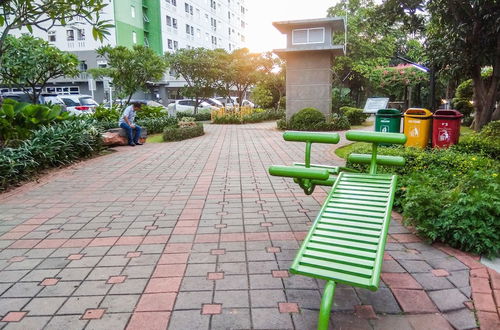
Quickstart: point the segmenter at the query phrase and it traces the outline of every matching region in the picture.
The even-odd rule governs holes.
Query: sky
[[[272,24],[273,21],[282,21],[300,19],[322,18],[326,16],[328,8],[340,1],[338,0],[246,0],[246,5],[248,9],[247,47],[253,52],[261,52],[270,51],[274,49],[285,48],[286,44],[286,38]]]

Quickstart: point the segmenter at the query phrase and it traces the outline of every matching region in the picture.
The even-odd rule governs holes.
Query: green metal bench
[[[283,135],[284,140],[298,142],[306,142],[305,157],[305,163],[293,163],[293,166],[272,166],[269,170],[270,174],[275,176],[290,177],[302,188],[308,196],[312,193],[317,185],[332,186],[336,179],[339,172],[343,170],[348,172],[348,169],[343,167],[315,164],[311,164],[310,159],[312,143],[335,144],[339,142],[340,138],[338,133],[309,132],[293,131],[286,131]]]
[[[346,133],[347,140],[373,143],[371,155],[350,154],[349,161],[357,163],[370,164],[369,173],[358,173],[340,172],[314,223],[297,254],[290,268],[291,273],[327,280],[324,290],[319,313],[318,329],[328,329],[330,315],[336,284],[340,283],[368,289],[374,291],[378,289],[386,240],[391,217],[391,213],[396,185],[396,176],[388,174],[377,174],[377,165],[402,166],[405,162],[403,157],[377,156],[377,147],[379,143],[390,144],[404,144],[406,140],[405,134],[357,131],[350,131]]]

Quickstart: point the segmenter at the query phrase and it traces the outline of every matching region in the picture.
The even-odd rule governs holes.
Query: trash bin
[[[432,112],[426,109],[422,108],[410,108],[405,112],[404,117],[404,127],[403,131],[407,138],[406,146],[421,148],[427,147],[431,135],[432,121]]]
[[[459,111],[455,110],[439,110],[434,113],[433,118],[432,145],[433,147],[446,148],[450,146],[458,143],[460,132],[461,118],[464,116]]]
[[[400,133],[401,113],[398,109],[381,109],[376,112],[375,131],[378,132],[383,132]]]

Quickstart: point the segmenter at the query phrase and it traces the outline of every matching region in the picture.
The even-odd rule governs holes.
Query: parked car
[[[194,113],[194,110],[196,102],[195,100],[188,99],[184,99],[182,100],[174,100],[176,101],[170,103],[167,107],[168,110],[172,110],[174,109],[178,112],[183,112]],[[204,101],[199,101],[198,106],[198,113],[209,112],[213,110],[217,110],[219,108],[214,106],[213,106],[208,103]]]
[[[95,100],[93,100],[91,96],[87,95],[60,95],[60,97],[67,107],[68,112],[73,113],[71,114],[77,115],[92,114],[95,110],[98,104]]]
[[[63,111],[67,111],[67,106],[63,101],[57,94],[47,93],[41,93],[39,97],[38,103],[46,105],[59,105]],[[3,93],[2,96],[5,99],[12,99],[19,102],[32,103],[30,96],[23,92],[9,92],[7,93]]]
[[[213,106],[219,108],[224,106],[221,102],[214,98],[206,98],[208,99],[203,99],[203,101],[208,103]]]
[[[238,100],[240,99],[237,97],[233,97],[227,98],[223,97],[219,97],[215,99],[224,105],[224,106],[229,108],[234,107],[234,106],[239,104]],[[256,105],[252,102],[248,100],[244,99],[242,102],[242,106],[248,106],[254,108],[255,106]]]

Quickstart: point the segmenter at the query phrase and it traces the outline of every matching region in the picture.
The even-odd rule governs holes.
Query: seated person
[[[139,141],[141,134],[141,127],[133,122],[135,121],[136,111],[141,110],[142,103],[135,102],[131,105],[125,108],[119,120],[119,126],[125,130],[127,134],[128,141],[128,145],[132,146],[139,145],[143,145]]]

